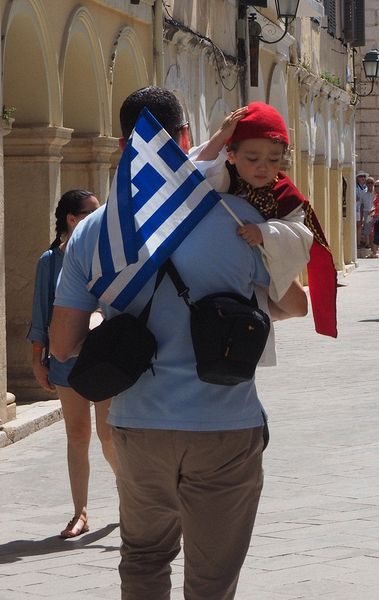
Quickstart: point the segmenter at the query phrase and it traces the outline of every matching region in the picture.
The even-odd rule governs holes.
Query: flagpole
[[[220,202],[233,218],[240,226],[243,226],[244,224],[239,218],[236,214],[228,205],[222,198],[220,201]]]

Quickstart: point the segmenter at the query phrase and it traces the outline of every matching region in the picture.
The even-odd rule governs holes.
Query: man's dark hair
[[[179,101],[173,93],[166,89],[153,86],[149,86],[138,90],[129,95],[123,103],[120,110],[120,123],[123,136],[126,141],[128,139],[133,129],[141,110],[146,107],[173,138],[177,141],[179,132],[184,123],[183,115],[183,111]]]

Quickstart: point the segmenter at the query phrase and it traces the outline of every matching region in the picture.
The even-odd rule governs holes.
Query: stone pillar
[[[329,184],[328,171],[325,165],[325,157],[322,155],[316,157],[315,155],[313,173],[314,184],[313,197],[314,199],[313,206],[319,221],[324,231],[326,237],[329,243],[330,237],[329,212],[328,210]]]
[[[64,149],[63,154],[64,156],[61,168],[61,183],[62,193],[70,189],[81,188],[87,189],[94,192],[99,201],[102,203],[107,199],[110,185],[110,172],[112,156],[118,148],[118,138],[99,136],[97,137],[73,137],[70,142]]]
[[[6,321],[5,298],[5,269],[4,246],[4,180],[3,157],[3,138],[11,129],[4,120],[0,120],[0,131],[1,135],[0,140],[0,425],[9,420],[7,404],[7,387],[6,364]]]
[[[337,270],[344,272],[343,238],[342,217],[342,170],[338,164],[338,160],[333,160],[329,172],[329,188],[330,192],[329,197],[329,205],[330,239],[329,241],[334,260],[334,263]]]
[[[313,190],[313,170],[312,159],[308,151],[301,151],[300,178],[300,184],[299,188],[304,197],[309,200],[312,206],[314,205],[313,199],[314,195]],[[303,271],[301,278],[303,285],[307,285],[308,282],[307,271],[306,267]]]
[[[27,400],[44,399],[55,396],[43,391],[36,382],[32,372],[30,343],[25,339],[31,318],[32,302],[36,264],[38,258],[44,250],[48,248],[51,240],[54,236],[55,218],[54,214],[57,201],[60,195],[60,165],[62,158],[62,148],[71,138],[72,130],[58,127],[14,128],[4,143],[5,224],[6,299],[7,307],[7,350],[8,388],[18,399]]]
[[[343,219],[343,244],[345,263],[348,264],[355,263],[357,259],[356,227],[355,190],[355,182],[352,164],[343,165],[342,174],[347,183],[346,202],[346,215]]]

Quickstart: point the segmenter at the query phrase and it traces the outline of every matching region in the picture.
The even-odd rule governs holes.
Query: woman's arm
[[[56,388],[48,381],[48,368],[44,363],[45,356],[48,343],[49,298],[50,262],[51,258],[49,253],[44,253],[40,258],[37,264],[34,289],[31,325],[27,335],[27,339],[32,342],[32,367],[34,375],[37,381],[42,388],[48,391],[52,391]]]

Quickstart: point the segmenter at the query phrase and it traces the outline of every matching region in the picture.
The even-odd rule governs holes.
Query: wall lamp
[[[374,49],[365,54],[362,60],[365,75],[368,82],[358,81],[355,71],[355,55],[358,51],[353,47],[353,73],[352,90],[354,94],[358,97],[365,97],[370,95],[373,91],[375,82],[379,79],[379,54],[378,50]],[[367,84],[365,83],[371,82],[371,87],[368,93],[360,94],[357,90],[357,86]]]
[[[278,20],[284,23],[285,28],[283,33],[276,39],[271,39],[267,40],[262,36],[262,26],[256,21],[257,17],[256,13],[250,13],[248,18],[249,38],[250,70],[250,84],[253,88],[258,86],[259,52],[259,43],[262,42],[269,44],[273,44],[278,42],[284,38],[288,31],[288,26],[296,18],[299,2],[299,0],[275,0],[276,11]],[[277,29],[275,24],[270,21],[263,29],[275,27]],[[249,6],[256,5],[249,2]]]
[[[278,39],[272,40],[266,40],[262,35],[262,26],[256,21],[257,16],[255,12],[249,15],[249,38],[256,38],[260,41],[270,44],[276,43],[283,39],[287,33],[289,24],[296,18],[299,2],[301,0],[275,0],[275,4],[278,20],[284,23],[285,28],[283,33]]]

